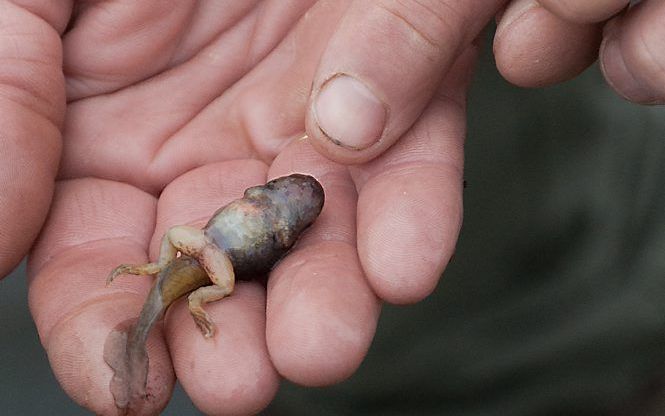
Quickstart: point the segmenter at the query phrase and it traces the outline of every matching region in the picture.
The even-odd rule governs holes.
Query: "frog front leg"
[[[114,269],[107,278],[107,285],[111,283],[118,275],[125,274],[141,275],[156,274],[163,270],[176,256],[178,252],[196,258],[211,278],[218,273],[225,274],[226,262],[230,263],[224,252],[220,249],[205,235],[203,230],[187,226],[176,226],[169,229],[163,237],[157,262],[136,265],[132,264],[122,264]],[[221,268],[221,271],[216,271]]]
[[[202,230],[186,226],[176,226],[169,229],[165,234],[161,243],[159,257],[157,262],[142,264],[121,264],[112,271],[107,278],[106,283],[108,285],[118,276],[122,274],[142,275],[157,274],[167,266],[176,256],[178,251],[185,253],[200,251],[207,242]]]
[[[107,284],[111,283],[115,277],[121,274],[132,274],[136,275],[157,274],[173,261],[179,252],[194,258],[201,264],[213,285],[199,288],[189,295],[189,308],[194,320],[204,336],[208,338],[214,335],[214,324],[203,308],[203,304],[220,299],[232,293],[235,281],[235,275],[232,264],[227,254],[209,239],[201,229],[185,226],[177,226],[169,229],[162,240],[158,262],[137,265],[125,264],[119,266],[113,270],[107,279]]]

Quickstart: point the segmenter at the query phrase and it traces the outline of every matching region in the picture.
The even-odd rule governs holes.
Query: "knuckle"
[[[444,52],[450,47],[456,47],[462,43],[465,21],[464,15],[447,1],[435,0],[383,0],[376,5],[386,13],[388,18],[393,20],[396,25],[406,32],[419,44],[437,53]]]

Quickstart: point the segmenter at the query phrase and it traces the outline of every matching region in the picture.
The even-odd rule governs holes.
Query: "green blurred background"
[[[486,50],[469,101],[469,127],[466,152],[465,220],[455,259],[433,295],[417,305],[405,307],[385,306],[370,353],[355,377],[337,386],[321,389],[304,389],[285,382],[273,404],[265,411],[265,415],[546,415],[665,414],[665,407],[658,408],[657,401],[665,370],[665,108],[638,107],[619,99],[604,83],[596,66],[574,81],[550,89],[526,90],[508,85],[497,73]],[[67,399],[52,375],[27,309],[24,266],[0,283],[0,415],[68,414],[89,414]],[[179,388],[164,415],[199,414]]]

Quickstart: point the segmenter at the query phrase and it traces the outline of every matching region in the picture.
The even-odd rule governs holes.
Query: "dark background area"
[[[455,258],[434,294],[416,306],[384,308],[374,344],[358,373],[343,384],[323,389],[304,389],[285,382],[266,415],[316,414],[321,415],[375,414],[386,415],[597,415],[623,410],[627,414],[640,414],[631,406],[647,397],[665,371],[665,109],[635,106],[620,99],[605,85],[596,66],[570,83],[546,89],[524,90],[509,85],[499,77],[486,50],[469,102],[469,128],[466,151],[465,221]],[[24,266],[0,283],[0,413],[4,415],[60,414],[67,415],[89,414],[69,400],[53,377],[28,311]],[[199,414],[181,390],[177,390],[164,415]]]

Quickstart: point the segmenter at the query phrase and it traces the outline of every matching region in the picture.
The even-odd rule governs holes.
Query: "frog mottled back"
[[[232,202],[218,211],[207,224],[204,230],[206,235],[214,241],[216,245],[225,251],[231,260],[236,274],[240,278],[247,278],[268,272],[277,261],[293,246],[304,229],[308,227],[318,216],[323,206],[324,194],[321,185],[311,176],[295,174],[270,181],[264,185],[250,188],[246,190],[243,198]]]

